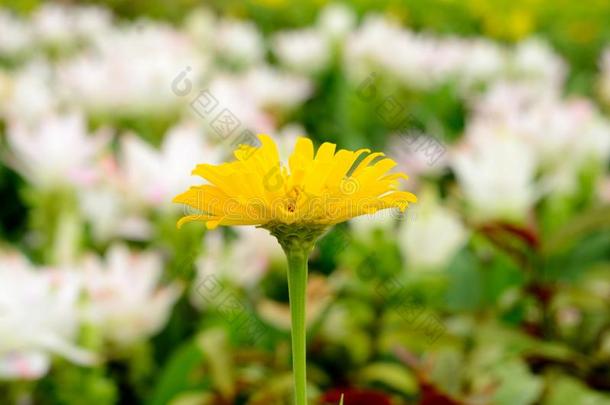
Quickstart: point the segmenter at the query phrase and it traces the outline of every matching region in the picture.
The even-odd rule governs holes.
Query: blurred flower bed
[[[408,184],[420,199],[406,214],[384,212],[336,227],[321,241],[310,264],[308,355],[310,394],[319,403],[337,404],[343,392],[346,404],[610,404],[610,120],[610,48],[607,4],[529,1],[488,3],[414,0],[405,3],[383,2],[369,9],[365,3],[292,6],[281,1],[216,4],[177,16],[161,2],[108,3],[108,7],[28,3],[26,15],[0,8],[0,188],[2,192],[0,264],[0,397],[3,403],[68,404],[288,404],[292,393],[288,297],[284,260],[277,242],[262,229],[243,228],[208,231],[187,224],[179,233],[174,223],[189,210],[170,202],[194,180],[186,175],[198,162],[219,163],[258,132],[273,135],[286,159],[298,135],[307,134],[316,142],[330,141],[348,149],[366,146],[384,149],[410,177]]]

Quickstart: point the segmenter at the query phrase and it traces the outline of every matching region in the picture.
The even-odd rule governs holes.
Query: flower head
[[[174,198],[174,202],[183,203],[197,210],[197,213],[183,217],[177,225],[192,221],[204,221],[209,229],[222,225],[257,225],[270,229],[279,226],[311,226],[317,228],[329,226],[363,214],[369,214],[387,208],[405,209],[409,202],[417,202],[414,194],[397,189],[399,179],[408,177],[401,173],[388,173],[397,163],[380,153],[371,153],[367,148],[354,151],[343,150],[336,151],[336,145],[329,143],[322,144],[315,155],[313,143],[308,138],[300,137],[286,167],[281,164],[277,148],[273,140],[267,135],[259,135],[260,146],[241,145],[235,152],[236,161],[219,165],[199,164],[192,173],[207,179],[211,184],[195,186]]]
[[[78,303],[81,285],[78,277],[67,269],[37,268],[19,253],[1,251],[0,256],[0,337],[0,379],[37,379],[45,375],[50,367],[53,355],[58,355],[80,365],[92,364],[97,360],[94,354],[76,345],[79,330],[80,310]]]
[[[83,282],[88,301],[88,318],[102,328],[105,339],[118,346],[127,346],[157,333],[167,322],[173,305],[180,295],[181,287],[177,284],[161,286],[159,282],[163,269],[162,257],[156,252],[152,251],[139,253],[129,250],[125,245],[113,245],[109,250],[104,260],[94,255],[88,256],[83,266]]]
[[[11,153],[6,160],[12,166],[32,183],[41,188],[52,188],[65,185],[78,185],[87,182],[93,171],[92,163],[98,156],[102,155],[109,141],[109,132],[103,128],[99,129],[92,136],[88,133],[85,117],[79,113],[58,114],[49,115],[39,122],[31,124],[20,120],[13,120],[9,123],[7,138]],[[66,145],[71,145],[70,153],[66,153]]]

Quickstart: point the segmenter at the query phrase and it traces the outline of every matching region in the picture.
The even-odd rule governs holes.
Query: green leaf
[[[470,251],[462,251],[453,260],[447,271],[449,278],[447,297],[447,306],[455,311],[466,310],[473,310],[479,308],[482,302],[483,291],[482,278],[478,263],[475,256]]]
[[[543,403],[545,405],[571,405],[575,404],[584,405],[606,405],[610,403],[610,396],[603,395],[590,389],[580,382],[568,377],[562,376],[554,379],[548,384],[549,392]]]
[[[522,361],[516,359],[509,362],[497,365],[491,373],[502,382],[495,394],[495,399],[494,403],[500,405],[527,405],[532,404],[538,399],[542,392],[543,387],[543,383],[540,377],[535,376]]]
[[[210,366],[211,377],[214,388],[218,390],[225,399],[231,399],[235,394],[235,386],[233,374],[233,366],[227,342],[228,340],[226,331],[222,328],[214,328],[201,333],[198,339],[198,343],[206,358]]]
[[[415,378],[410,371],[400,364],[392,363],[374,363],[362,369],[358,375],[359,380],[363,383],[367,383],[369,384],[376,383],[385,385],[387,387],[409,396],[414,395],[417,391],[417,383]]]
[[[214,405],[215,398],[212,394],[203,392],[198,392],[188,392],[180,395],[176,398],[171,401],[169,405]]]
[[[605,206],[590,210],[573,218],[569,223],[549,236],[541,251],[547,256],[549,256],[566,251],[580,239],[589,234],[602,229],[610,229],[610,206]]]
[[[171,357],[167,365],[162,372],[158,382],[149,403],[151,405],[163,405],[168,403],[178,394],[184,391],[200,388],[204,385],[201,377],[196,374],[197,368],[201,366],[204,360],[204,354],[196,339],[183,345],[176,350]]]

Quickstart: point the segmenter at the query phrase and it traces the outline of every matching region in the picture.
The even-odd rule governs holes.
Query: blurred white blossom
[[[269,132],[276,126],[274,118],[270,113],[265,111],[255,98],[255,95],[247,84],[244,76],[231,74],[219,74],[212,79],[208,86],[210,93],[218,102],[221,107],[228,110],[238,121],[244,128],[252,130],[258,133],[263,132]],[[217,134],[211,126],[208,131],[213,135]],[[209,125],[213,122],[209,120],[205,122]],[[220,137],[221,133],[216,136]]]
[[[264,55],[265,50],[262,36],[253,22],[226,19],[221,21],[217,24],[213,39],[216,52],[223,58],[229,62],[243,66],[250,66],[261,62]]]
[[[192,10],[185,18],[184,27],[187,34],[192,37],[195,44],[200,48],[205,51],[212,49],[216,31],[217,17],[211,10],[203,7]]]
[[[505,132],[503,128],[489,125],[477,127],[471,131],[481,131],[488,136],[473,136],[467,139],[458,147],[453,150],[451,158],[451,166],[456,173],[459,184],[469,205],[473,216],[480,220],[495,219],[523,220],[534,202],[536,197],[536,188],[534,182],[536,167],[536,158],[530,147],[523,141]]]
[[[407,86],[420,90],[426,90],[442,84],[455,82],[458,88],[465,91],[476,90],[476,84],[493,82],[499,79],[511,77],[522,80],[539,89],[544,90],[549,87],[558,88],[563,84],[567,69],[564,61],[541,39],[532,39],[521,42],[512,49],[483,38],[436,37],[429,34],[415,33],[384,17],[377,15],[371,15],[347,38],[345,67],[355,81],[361,81],[372,72],[380,70]]]
[[[516,75],[529,79],[529,84],[542,89],[550,87],[555,88],[562,86],[567,72],[567,68],[565,63],[561,57],[543,40],[538,38],[530,38],[518,44],[515,49],[510,62],[511,67]]]
[[[36,379],[46,374],[50,366],[52,355],[59,355],[81,365],[92,364],[95,360],[94,355],[76,346],[75,342],[80,318],[79,300],[80,282],[72,272],[47,268],[35,269],[21,254],[2,252],[0,256],[0,337],[0,378],[17,379]]]
[[[414,129],[409,131],[404,131],[399,134],[391,134],[388,141],[387,154],[397,162],[398,167],[401,171],[409,174],[409,183],[416,186],[420,176],[427,175],[438,175],[446,169],[448,162],[447,146],[438,138],[418,130]],[[434,154],[430,155],[426,150],[426,146],[430,147],[430,145],[435,145],[438,149]]]
[[[32,19],[33,29],[38,41],[44,44],[56,46],[69,46],[76,45],[79,40],[91,40],[97,37],[105,35],[111,30],[112,24],[112,17],[108,10],[99,7],[91,6],[71,6],[55,3],[45,3],[38,8],[34,14]]]
[[[209,142],[205,133],[195,123],[185,123],[177,125],[168,131],[159,149],[154,147],[141,138],[133,134],[126,134],[121,138],[120,147],[119,163],[122,177],[126,183],[126,193],[138,202],[151,206],[165,209],[178,207],[171,203],[172,198],[188,187],[192,180],[189,174],[197,164],[203,161],[213,163],[221,160],[220,148],[215,147]]]
[[[12,13],[4,9],[0,9],[0,55],[9,58],[19,56],[28,51],[34,42],[33,35],[31,28],[26,22]]]
[[[575,191],[582,170],[592,164],[603,170],[610,156],[610,123],[601,115],[592,102],[583,98],[562,99],[558,91],[550,90],[542,91],[534,86],[521,82],[498,82],[479,98],[474,107],[475,114],[471,118],[467,136],[472,139],[489,137],[490,126],[497,128],[508,136],[512,136],[526,143],[537,162],[537,171],[543,174],[543,183],[539,193],[570,193]]]
[[[257,104],[265,108],[283,110],[287,110],[295,108],[301,104],[310,97],[313,91],[312,85],[309,79],[303,76],[283,72],[268,66],[261,66],[248,72],[245,77],[245,85],[251,92]]]
[[[320,72],[328,66],[331,55],[331,49],[329,41],[321,31],[311,28],[297,30],[280,32],[275,35],[273,39],[273,49],[280,62],[292,70],[299,72],[310,74],[314,74]]]
[[[353,218],[349,220],[349,223],[354,232],[354,237],[367,241],[369,241],[372,234],[375,230],[380,230],[386,234],[390,234],[395,228],[397,220],[402,215],[399,210],[391,209],[379,211],[373,214],[362,215]]]
[[[489,40],[485,39],[476,39],[469,42],[460,42],[455,48],[462,47],[465,57],[461,62],[456,74],[461,81],[461,85],[467,89],[472,86],[485,82],[493,81],[503,74],[505,66],[506,52],[496,44]]]
[[[168,26],[146,21],[141,21],[133,25],[114,29],[108,34],[97,37],[92,47],[70,60],[61,63],[59,67],[59,85],[66,101],[84,106],[92,113],[112,113],[122,116],[141,113],[168,113],[185,101],[177,96],[172,90],[171,84],[177,75],[187,67],[191,69],[190,81],[195,84],[199,82],[206,70],[208,57],[198,51],[190,37]]]
[[[5,85],[6,87],[4,98],[5,102],[0,105],[0,113],[4,115],[9,119],[16,119],[27,122],[34,122],[45,116],[51,114],[58,109],[59,103],[59,99],[54,84],[55,83],[52,69],[48,61],[43,59],[34,59],[17,71],[12,73],[11,79],[7,80]]]
[[[15,120],[9,122],[7,133],[10,150],[7,161],[29,181],[38,187],[47,188],[56,186],[82,184],[90,181],[93,171],[93,162],[104,150],[109,139],[107,131],[102,129],[93,134],[88,133],[87,126],[84,118],[79,112],[62,115],[50,115],[45,117],[38,122],[31,124]]]
[[[235,285],[251,289],[262,278],[273,262],[283,260],[283,253],[275,237],[271,236],[268,231],[259,228],[245,227],[237,227],[238,240],[232,243],[227,243],[221,234],[213,233],[207,234],[205,240],[205,251],[196,261],[197,275],[191,297],[193,304],[198,307],[202,307],[203,301],[198,287],[208,277],[213,275],[219,279],[228,281]]]
[[[88,256],[83,263],[83,276],[84,288],[87,295],[87,319],[99,326],[106,339],[115,345],[128,345],[151,336],[158,332],[166,323],[173,305],[179,296],[181,288],[175,284],[164,286],[159,284],[163,269],[163,264],[160,254],[156,252],[133,252],[123,245],[113,245],[102,259],[95,255]]]
[[[73,38],[73,17],[70,12],[72,8],[64,5],[51,3],[46,3],[36,10],[32,20],[35,33],[38,38],[43,42],[51,44],[68,44]]]
[[[417,218],[412,221],[403,221],[400,227],[398,242],[400,249],[405,257],[410,269],[419,270],[440,270],[444,268],[455,254],[467,241],[468,233],[459,216],[450,209],[442,206],[432,194],[423,192],[420,198],[417,209]]]
[[[130,240],[148,240],[152,234],[152,224],[136,201],[126,198],[129,194],[129,185],[114,156],[106,156],[96,163],[94,180],[78,188],[77,193],[80,211],[84,219],[90,224],[93,238],[96,242],[107,242],[113,238],[122,238]]]
[[[336,40],[343,39],[347,34],[353,30],[356,24],[356,20],[357,16],[351,8],[344,4],[338,3],[334,3],[323,8],[318,18],[317,25],[322,32],[331,39]]]
[[[225,74],[217,75],[210,83],[208,87],[210,93],[218,102],[219,107],[214,114],[218,114],[225,109],[235,117],[240,126],[240,130],[249,129],[257,133],[274,132],[277,126],[276,115],[284,111],[294,109],[304,102],[312,93],[311,82],[303,76],[279,71],[268,66],[261,66],[239,74]],[[224,137],[224,134],[219,134],[211,127],[209,131],[213,136]],[[213,124],[213,120],[205,120],[208,125]]]
[[[100,36],[107,35],[113,28],[113,19],[110,11],[104,8],[95,6],[80,6],[73,9],[74,19],[73,23],[74,32],[82,39],[89,41],[91,41]]]
[[[479,82],[491,79],[502,73],[505,57],[505,51],[497,45],[485,39],[469,39],[453,38],[441,39],[425,34],[419,34],[402,28],[396,23],[378,15],[374,15],[366,18],[363,24],[348,37],[346,45],[346,56],[345,67],[355,80],[361,80],[372,72],[380,69],[404,84],[416,89],[424,90],[456,79],[461,87],[468,87]]]

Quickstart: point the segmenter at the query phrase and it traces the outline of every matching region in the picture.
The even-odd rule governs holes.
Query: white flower
[[[273,39],[273,49],[280,62],[295,71],[310,74],[318,73],[323,70],[328,66],[331,55],[330,45],[325,35],[317,29],[302,29],[300,30],[286,31],[276,34]]]
[[[545,163],[560,158],[562,161],[573,138],[576,134],[575,129],[579,124],[583,113],[577,105],[571,106],[560,102],[559,95],[552,92],[541,92],[526,83],[518,83],[502,82],[491,87],[475,105],[476,114],[472,117],[468,137],[486,137],[486,125],[492,125],[504,128],[506,132],[511,133],[528,143],[541,162]]]
[[[362,26],[349,37],[346,46],[346,68],[356,80],[361,80],[371,72],[380,69],[409,87],[425,90],[456,79],[460,87],[468,89],[472,85],[492,78],[501,73],[505,55],[498,46],[488,41],[477,39],[463,39],[457,38],[441,39],[428,35],[411,32],[382,17],[374,15],[367,18]]]
[[[575,98],[566,101],[557,108],[552,117],[553,121],[553,126],[548,131],[552,133],[561,133],[561,131],[571,131],[568,135],[564,135],[566,139],[565,143],[569,145],[558,153],[564,153],[562,157],[566,160],[566,157],[573,159],[580,165],[584,165],[591,159],[605,163],[608,159],[610,152],[610,122],[602,116],[591,101],[583,98],[581,99]],[[560,155],[555,157],[559,159]]]
[[[97,188],[92,187],[84,190],[79,190],[79,204],[84,217],[91,225],[92,236],[96,242],[106,242],[114,238],[122,238],[130,240],[142,241],[147,240],[153,235],[153,229],[149,220],[141,214],[131,212],[123,200],[124,194],[120,193],[118,188],[105,187]]]
[[[239,123],[241,127],[236,129],[234,134],[225,141],[232,142],[234,137],[239,136],[238,132],[248,129],[258,133],[263,133],[270,132],[275,126],[275,122],[272,115],[264,110],[259,103],[243,75],[238,75],[220,74],[215,77],[208,86],[210,94],[218,101],[218,106],[213,113],[216,115],[205,121],[209,128],[208,132],[213,136],[220,138],[225,134],[219,133],[212,127],[214,118],[219,114],[226,109],[226,113],[233,115]],[[198,114],[196,117],[201,118]]]
[[[409,265],[416,270],[440,270],[444,268],[459,249],[466,243],[468,234],[458,215],[452,211],[440,205],[432,195],[425,198],[420,198],[417,211],[417,217],[410,221],[403,221],[399,231],[399,246]]]
[[[190,173],[197,163],[204,161],[213,163],[219,161],[221,157],[219,149],[212,146],[206,140],[204,134],[197,125],[190,123],[182,123],[171,129],[164,138],[162,145],[157,149],[139,137],[134,134],[127,134],[121,138],[119,163],[122,173],[127,184],[127,191],[136,201],[141,202],[153,207],[164,208],[178,208],[175,204],[171,203],[172,198],[186,188],[192,181]]]
[[[547,175],[543,178],[547,190],[554,193],[571,194],[577,191],[582,173],[594,168],[599,170],[595,175],[605,172],[610,154],[610,123],[599,115],[593,113],[575,128],[569,143],[565,149],[563,156],[557,155],[554,165],[546,168]]]
[[[545,42],[535,39],[524,41],[511,50],[485,39],[452,37],[442,38],[413,32],[401,27],[396,23],[378,15],[368,16],[362,25],[347,38],[345,49],[345,67],[351,78],[360,82],[373,71],[382,70],[386,74],[405,85],[418,90],[426,90],[442,84],[455,82],[459,90],[467,92],[476,91],[479,87],[474,85],[488,82],[505,77],[515,77],[541,90],[561,87],[566,73],[566,64]]]
[[[37,9],[32,19],[32,23],[37,40],[44,44],[59,46],[69,46],[76,45],[79,40],[91,41],[96,37],[100,37],[109,33],[112,27],[112,17],[109,11],[101,7],[89,6],[68,6],[60,4],[46,3]]]
[[[79,323],[79,313],[78,302],[80,290],[80,284],[74,274],[64,271],[49,269],[34,269],[24,257],[15,253],[1,253],[0,258],[0,337],[0,378],[36,379],[46,374],[50,366],[51,355],[57,354],[81,365],[90,364],[96,360],[92,354],[79,348],[75,344]]]
[[[373,214],[362,215],[349,220],[350,227],[354,230],[354,236],[357,238],[362,238],[363,240],[367,240],[375,230],[380,230],[386,233],[390,232],[395,227],[396,221],[402,214],[397,210],[392,209],[388,210],[380,210]]]
[[[476,128],[488,136],[474,136],[470,139],[466,138],[463,143],[454,150],[451,159],[451,164],[456,174],[459,183],[467,201],[471,207],[473,217],[481,220],[496,219],[523,220],[536,197],[536,189],[534,183],[534,178],[537,162],[534,154],[529,145],[504,130],[491,125]]]
[[[108,341],[118,345],[128,345],[157,333],[167,322],[172,307],[180,294],[180,288],[174,284],[162,287],[158,284],[164,267],[160,255],[155,252],[132,253],[124,245],[113,245],[106,254],[105,261],[96,256],[88,256],[83,265],[83,281],[88,300],[87,307],[89,320],[98,325]]]
[[[46,3],[37,9],[32,19],[32,23],[38,40],[44,43],[63,45],[68,44],[73,41],[74,37],[73,26],[73,16],[70,12],[72,8],[61,4]]]
[[[200,286],[208,277],[213,276],[220,280],[227,280],[236,285],[247,288],[255,286],[269,268],[272,262],[283,260],[283,253],[276,239],[263,229],[250,227],[239,227],[235,228],[238,233],[238,239],[231,243],[226,243],[221,234],[213,233],[206,234],[205,251],[196,261],[197,275],[191,295],[191,300],[195,306],[201,307],[203,302],[200,295],[202,292]]]
[[[580,155],[584,164],[591,158],[600,161],[602,166],[606,166],[610,157],[610,122],[597,111],[591,115],[589,119],[583,127],[581,138],[580,142],[577,142],[577,151]]]
[[[343,39],[354,27],[356,23],[356,16],[352,9],[343,4],[335,3],[336,4],[331,4],[323,8],[318,18],[317,25],[325,35],[332,39]]]
[[[83,217],[91,226],[92,236],[96,242],[106,242],[113,238],[118,237],[130,240],[148,240],[152,234],[152,226],[138,205],[124,197],[130,192],[127,188],[129,185],[113,156],[108,156],[98,161],[95,170],[94,180],[77,190],[80,211]]]
[[[463,59],[458,73],[459,79],[466,88],[473,85],[493,80],[504,73],[506,61],[505,51],[496,44],[486,39],[472,39],[474,40],[462,43],[463,48]]]
[[[487,90],[470,100],[476,116],[482,116],[505,121],[514,121],[514,114],[523,114],[532,115],[532,111],[538,113],[541,108],[546,108],[560,99],[559,88],[551,87],[544,89],[534,88],[530,83],[514,80],[498,80],[489,86]],[[529,118],[525,121],[530,122]]]
[[[399,168],[401,172],[409,173],[410,181],[417,182],[420,175],[437,175],[445,170],[448,160],[448,153],[447,146],[438,138],[419,130],[414,129],[403,131],[399,134],[393,134],[389,139],[389,144],[387,148],[387,154],[397,162]]]
[[[273,132],[276,128],[275,117],[273,113],[277,113],[295,108],[309,97],[312,91],[310,80],[298,75],[282,72],[267,66],[261,66],[239,74],[225,74],[216,76],[208,86],[209,95],[217,101],[217,106],[210,118],[205,120],[209,127],[210,134],[226,140],[227,143],[234,142],[244,130],[251,130],[256,133]],[[222,113],[232,115],[236,120],[238,125],[231,134],[219,133],[214,128],[214,120]]]
[[[378,15],[372,15],[367,17],[362,25],[348,37],[345,46],[345,68],[352,78],[358,81],[380,68],[392,76],[397,77],[402,73],[410,75],[417,62],[411,49],[412,39],[409,32],[403,30],[397,25]],[[406,62],[410,59],[411,66]]]
[[[196,8],[185,17],[184,28],[188,35],[192,37],[196,44],[201,48],[208,51],[213,48],[215,39],[217,20],[216,16],[211,10],[204,8]]]
[[[144,21],[140,21],[136,24],[111,31],[105,35],[98,37],[92,47],[74,58],[59,65],[59,86],[66,102],[85,106],[91,113],[112,114],[121,116],[146,113],[168,114],[184,103],[186,99],[172,92],[172,84],[178,74],[186,68],[190,68],[189,79],[194,87],[200,81],[207,65],[206,55],[198,51],[190,37],[167,26]]]
[[[532,38],[519,43],[514,51],[512,58],[511,65],[516,75],[530,80],[530,84],[542,88],[550,86],[558,88],[562,86],[567,72],[567,68],[565,62],[552,49],[545,41],[537,38]]]
[[[30,27],[22,20],[8,11],[0,9],[0,55],[8,57],[18,56],[24,52],[28,51],[33,44],[33,35]]]
[[[110,187],[104,187],[104,184],[96,185],[96,187],[88,187],[79,191],[79,205],[84,217],[91,225],[91,230],[94,240],[99,241],[107,241],[112,237],[119,233],[118,228],[125,223],[125,219],[123,215],[123,205],[121,200],[122,196],[117,190]]]
[[[221,303],[213,301],[214,297],[203,295],[210,292],[204,286],[212,280],[216,280],[221,283],[226,280],[232,285],[247,288],[253,288],[265,274],[273,262],[282,261],[284,257],[283,253],[276,239],[263,229],[248,227],[237,227],[238,239],[229,243],[224,240],[222,235],[218,233],[207,233],[205,239],[205,250],[196,260],[196,277],[190,295],[190,301],[196,307],[201,309],[208,305],[217,305]]]
[[[262,60],[264,53],[263,39],[255,24],[248,22],[233,20],[223,20],[217,25],[214,40],[215,47],[220,56],[232,63],[248,66],[258,63]]]
[[[556,89],[542,90],[523,82],[499,82],[488,90],[475,104],[475,114],[471,120],[467,136],[471,139],[475,137],[484,138],[489,136],[490,127],[501,128],[503,132],[519,139],[527,144],[536,158],[538,170],[543,174],[541,193],[570,193],[576,190],[582,168],[594,164],[603,169],[610,155],[610,124],[589,100],[579,98],[561,99],[560,93]]]
[[[282,72],[267,66],[264,66],[249,70],[245,77],[245,85],[250,91],[258,105],[264,108],[277,109],[283,110],[295,108],[306,100],[311,94],[313,90],[310,81],[302,76]]]
[[[101,7],[93,6],[82,6],[76,7],[72,7],[74,30],[77,36],[88,41],[91,41],[98,37],[109,34],[113,28],[112,23],[112,16],[109,10]]]
[[[29,63],[21,69],[11,75],[12,80],[7,82],[6,97],[6,102],[3,107],[0,107],[0,112],[6,115],[8,119],[16,119],[27,122],[34,122],[44,116],[49,115],[56,111],[59,103],[56,90],[53,85],[54,81],[53,75],[49,61],[37,59]]]
[[[74,113],[62,116],[56,115],[47,116],[34,125],[15,120],[9,122],[7,134],[10,150],[9,163],[33,184],[39,187],[46,188],[64,185],[72,185],[88,181],[91,174],[94,159],[101,154],[105,147],[109,138],[107,133],[101,130],[94,134],[88,134],[84,117],[79,114]]]

